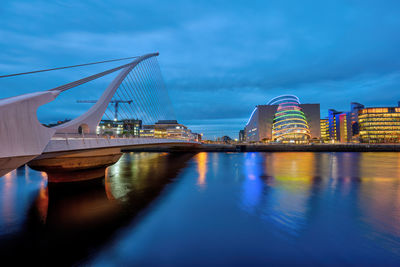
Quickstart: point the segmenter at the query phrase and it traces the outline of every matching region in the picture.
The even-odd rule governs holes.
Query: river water
[[[27,261],[44,265],[154,266],[161,265],[183,266],[224,264],[241,266],[273,264],[362,265],[400,265],[400,153],[202,153],[195,154],[141,153],[125,154],[118,163],[108,169],[105,178],[83,183],[55,185],[47,185],[47,175],[24,167],[0,178],[0,254],[2,261],[11,260],[15,263]]]

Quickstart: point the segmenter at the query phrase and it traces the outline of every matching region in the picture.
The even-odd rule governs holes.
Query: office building
[[[141,129],[140,130],[140,137],[149,138],[154,138],[155,134],[154,133],[154,125],[143,125]]]
[[[240,130],[239,133],[239,139],[238,137],[239,142],[244,142],[245,140],[245,130]]]
[[[350,141],[352,137],[352,132],[351,123],[350,112],[345,112],[337,111],[333,109],[329,109],[328,112],[329,135],[329,139],[335,142],[340,142],[344,143]]]
[[[175,120],[159,120],[159,121],[155,123],[154,130],[155,139],[156,138],[161,138],[176,139],[189,140],[193,139],[193,137],[191,131],[185,126],[181,124],[180,124]]]
[[[190,129],[183,125],[178,123],[176,120],[160,120],[153,125],[144,125],[140,131],[140,136],[143,137],[161,138],[185,140],[198,141],[200,142],[202,138],[200,134],[196,133],[192,133]]]
[[[259,105],[253,110],[245,128],[245,138],[247,142],[270,142],[293,143],[302,143],[307,142],[312,139],[319,140],[320,138],[320,104],[300,104],[298,97],[291,95],[283,95],[274,98],[265,105]]]
[[[359,141],[359,131],[358,114],[359,110],[365,108],[364,105],[361,104],[356,102],[352,102],[351,105],[350,117],[350,121],[352,133],[351,141]]]
[[[321,141],[324,142],[329,142],[330,138],[329,129],[329,121],[326,117],[326,119],[322,119],[320,120],[321,130]]]
[[[351,112],[341,112],[331,109],[328,112],[329,139],[338,142],[351,142],[374,143],[398,143],[400,138],[400,107],[366,107],[359,103],[351,102]],[[323,125],[321,121],[321,130]]]
[[[123,135],[138,136],[140,135],[140,130],[142,125],[142,121],[140,120],[123,120],[119,121],[111,120],[102,120],[97,127],[97,131],[96,129],[97,134],[119,135]]]
[[[123,129],[124,133],[133,135],[134,136],[140,136],[140,130],[142,127],[142,120],[123,120]]]
[[[360,142],[367,143],[399,143],[400,137],[400,107],[378,107],[376,108],[363,108],[358,111],[359,136]]]

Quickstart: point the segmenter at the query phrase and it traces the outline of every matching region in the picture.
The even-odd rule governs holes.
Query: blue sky
[[[321,117],[325,116],[328,108],[348,111],[351,100],[370,106],[395,105],[400,98],[400,15],[400,1],[339,0],[329,1],[182,1],[113,1],[109,0],[77,1],[6,1],[0,7],[0,73],[4,74],[48,67],[53,67],[135,55],[156,51],[160,52],[159,60],[165,81],[173,103],[178,120],[211,137],[227,134],[236,138],[238,130],[244,126],[255,105],[263,104],[276,95],[287,93],[296,94],[303,103],[321,103]],[[96,66],[83,69],[0,80],[1,98],[54,87],[103,69],[107,66]],[[62,119],[71,114],[80,114],[86,109],[85,105],[74,104],[76,99],[92,99],[99,95],[107,82],[108,79],[80,88],[55,104],[40,109],[39,116],[43,121]]]

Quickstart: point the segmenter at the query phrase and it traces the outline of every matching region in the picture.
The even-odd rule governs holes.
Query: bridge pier
[[[52,183],[81,181],[103,177],[105,174],[105,170],[108,166],[112,165],[118,161],[122,155],[120,148],[105,148],[103,149],[99,149],[88,151],[81,151],[70,153],[53,153],[42,155],[28,163],[28,166],[35,170],[47,172],[48,177],[48,182]]]

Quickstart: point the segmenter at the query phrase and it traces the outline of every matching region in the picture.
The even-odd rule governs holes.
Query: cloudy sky
[[[321,103],[321,117],[326,116],[328,107],[347,111],[352,100],[370,106],[396,105],[400,97],[400,1],[338,0],[313,1],[303,0],[286,1],[282,0],[272,1],[193,1],[185,0],[155,1],[148,0],[138,1],[97,0],[87,1],[12,1],[2,0],[0,8],[0,73],[5,74],[49,67],[54,67],[122,57],[133,56],[155,51],[160,51],[159,62],[171,97],[178,120],[211,138],[226,134],[236,138],[239,129],[243,128],[255,105],[263,104],[276,95],[287,93],[296,94],[303,103]],[[0,79],[0,98],[50,88],[99,71],[107,66],[96,66],[89,68],[15,78]],[[101,94],[106,81],[77,89],[56,105],[41,108],[38,115],[43,122],[53,121],[84,112],[87,106],[74,103],[76,99],[92,99]]]

